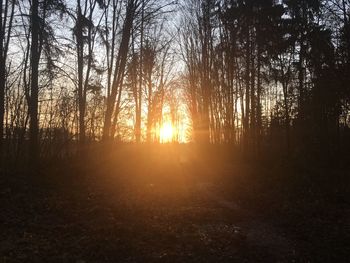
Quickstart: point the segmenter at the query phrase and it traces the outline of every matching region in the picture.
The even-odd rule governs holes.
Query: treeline
[[[287,154],[317,151],[327,155],[335,154],[341,151],[348,152],[350,131],[349,127],[350,71],[350,1],[342,0],[285,0],[281,1],[265,0],[233,0],[221,1],[205,0],[199,1],[191,0],[184,3],[181,33],[182,39],[181,43],[183,57],[186,64],[185,74],[188,103],[192,117],[194,133],[198,140],[216,143],[232,143],[240,145],[244,149],[258,153],[266,146]]]
[[[104,141],[159,142],[159,130],[165,121],[171,122],[177,131],[186,131],[187,140],[202,143],[222,143],[236,145],[245,150],[259,154],[264,149],[270,148],[288,154],[296,154],[312,149],[327,155],[336,154],[347,150],[350,145],[349,117],[350,93],[350,0],[188,0],[184,1],[156,0],[22,0],[0,0],[0,151],[6,156],[18,157],[27,154],[35,159],[40,155],[67,155],[91,142]]]
[[[171,1],[143,0],[79,0],[75,1],[55,0],[41,0],[25,1],[5,0],[0,2],[0,106],[0,140],[1,152],[8,156],[19,157],[25,155],[36,158],[40,155],[65,155],[74,153],[77,149],[93,141],[125,140],[130,141],[159,141],[159,133],[155,132],[166,118],[175,123],[178,109],[171,100],[173,96],[180,93],[173,67],[174,51],[171,45],[174,37],[171,33],[171,25],[166,17],[175,11],[175,3]]]

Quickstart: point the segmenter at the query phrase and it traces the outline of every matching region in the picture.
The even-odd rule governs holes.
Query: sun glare
[[[160,138],[160,142],[163,143],[171,142],[173,138],[174,130],[172,124],[167,122],[168,123],[164,123],[160,129],[160,133],[159,134]]]

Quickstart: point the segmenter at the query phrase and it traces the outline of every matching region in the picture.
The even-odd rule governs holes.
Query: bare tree
[[[4,124],[5,102],[5,91],[7,83],[6,68],[8,51],[11,38],[12,29],[15,6],[15,2],[7,0],[5,1],[1,0],[0,3],[0,155],[3,148]]]
[[[129,44],[131,35],[131,31],[135,17],[136,11],[139,5],[139,0],[129,0],[127,3],[126,12],[122,32],[121,40],[117,56],[115,63],[114,74],[110,93],[107,98],[107,105],[104,124],[103,133],[103,138],[106,140],[110,138],[111,134],[111,129],[113,113],[114,114],[119,111],[121,96],[122,86],[128,54],[129,48]]]

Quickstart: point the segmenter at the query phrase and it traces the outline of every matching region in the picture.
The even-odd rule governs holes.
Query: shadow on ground
[[[233,154],[219,148],[204,149],[187,146],[179,146],[137,147],[130,145],[111,151],[97,150],[93,155],[85,156],[85,161],[66,161],[59,164],[55,163],[42,169],[37,175],[29,176],[24,172],[15,172],[0,178],[0,197],[2,209],[0,216],[0,256],[0,262],[234,262],[332,262],[345,260],[349,255],[347,243],[348,237],[349,202],[338,200],[341,195],[324,195],[301,196],[299,188],[289,186],[297,184],[286,180],[287,188],[279,180],[272,184],[265,176],[275,177],[283,168],[275,169],[253,166]]]

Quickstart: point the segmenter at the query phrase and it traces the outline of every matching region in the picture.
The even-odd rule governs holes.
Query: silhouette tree
[[[7,78],[6,69],[7,59],[11,37],[13,22],[14,15],[15,11],[15,2],[5,1],[0,1],[0,154],[4,153],[3,152],[4,124],[5,102],[5,91],[7,84]]]
[[[113,79],[111,87],[111,91],[107,99],[106,113],[105,116],[103,132],[103,137],[105,140],[110,139],[111,133],[112,115],[119,111],[119,108],[121,97],[122,86],[129,48],[129,44],[131,36],[131,32],[135,18],[136,12],[140,5],[140,2],[137,0],[129,0],[127,3],[125,18],[123,26],[121,40],[120,45],[115,63],[115,67]],[[118,94],[118,99],[116,98]]]

